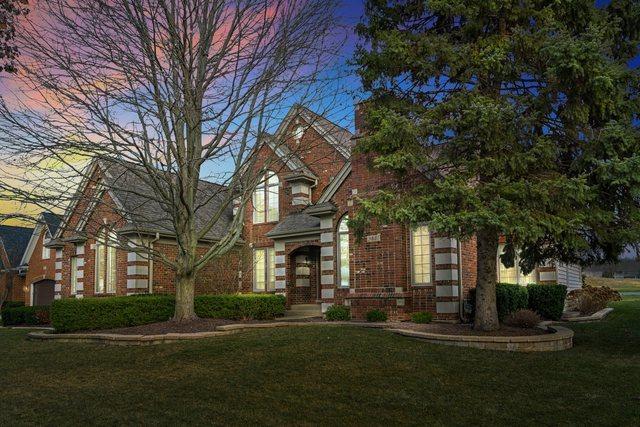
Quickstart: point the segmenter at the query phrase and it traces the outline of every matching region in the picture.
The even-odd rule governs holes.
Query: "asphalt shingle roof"
[[[279,222],[270,232],[266,233],[266,236],[273,237],[295,233],[300,233],[300,232],[320,230],[320,218],[301,212],[299,213],[292,213]]]
[[[155,191],[145,180],[140,178],[146,173],[143,169],[135,170],[136,166],[113,164],[104,167],[107,186],[120,204],[129,221],[127,228],[133,231],[158,232],[164,234],[175,235],[175,230],[168,209],[163,208],[162,201],[158,198],[154,197]],[[233,219],[233,208],[231,202],[223,207],[228,189],[222,185],[200,180],[198,186],[196,201],[198,207],[196,211],[196,229],[201,230],[218,214],[220,209],[225,209],[219,219],[204,236],[205,239],[217,240],[227,234]]]
[[[46,225],[48,229],[51,236],[54,236],[61,222],[61,218],[57,215],[50,212],[42,212],[42,219]]]
[[[15,226],[0,225],[0,241],[7,253],[10,265],[5,267],[13,268],[18,267],[31,237],[34,228]]]

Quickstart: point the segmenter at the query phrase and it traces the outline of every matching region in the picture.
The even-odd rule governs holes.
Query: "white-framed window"
[[[274,248],[259,248],[254,250],[254,291],[257,292],[275,291],[275,252]]]
[[[49,259],[50,257],[50,248],[46,247],[45,244],[47,243],[48,239],[46,238],[46,234],[44,234],[42,240],[42,259]]]
[[[348,217],[349,216],[345,215],[340,219],[337,230],[338,256],[338,261],[339,283],[341,287],[350,287],[350,269],[349,264],[350,258],[349,249]]]
[[[498,266],[498,274],[497,281],[500,283],[504,283],[525,285],[533,283],[536,283],[536,275],[534,270],[528,274],[524,274],[519,267],[519,258],[517,254],[514,262],[514,266],[509,268],[505,267],[499,257],[504,253],[505,244],[500,244],[498,248],[497,262]]]
[[[422,225],[417,227],[411,231],[410,246],[411,244],[411,264],[412,284],[417,285],[426,285],[431,283],[431,239],[430,232],[427,226]]]
[[[253,198],[253,223],[273,222],[279,220],[279,181],[278,177],[274,172],[268,171],[254,191]]]
[[[115,233],[103,229],[100,233],[96,242],[96,276],[95,289],[96,293],[116,293],[117,270],[116,247],[117,239]]]
[[[78,260],[77,256],[70,257],[71,282],[71,293],[76,295],[77,291],[78,268]]]

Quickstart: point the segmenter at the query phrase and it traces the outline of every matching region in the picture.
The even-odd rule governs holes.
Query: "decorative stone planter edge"
[[[555,331],[549,334],[526,336],[505,337],[503,336],[485,336],[453,335],[437,334],[404,329],[387,329],[391,332],[401,335],[416,338],[437,344],[492,350],[526,352],[557,351],[569,349],[573,346],[572,340],[574,334],[572,330],[559,326],[543,326],[540,328]]]
[[[561,319],[564,322],[585,322],[596,321],[601,320],[608,316],[614,309],[610,307],[607,307],[589,316],[570,317]]]

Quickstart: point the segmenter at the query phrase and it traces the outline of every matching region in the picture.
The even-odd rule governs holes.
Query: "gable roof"
[[[102,170],[106,188],[113,199],[118,209],[128,222],[120,231],[125,232],[159,233],[164,235],[175,236],[173,221],[163,208],[161,202],[152,196],[156,192],[139,176],[147,174],[143,167],[132,164],[124,165],[115,163],[109,164],[101,162],[100,166]],[[216,216],[223,205],[227,196],[228,189],[224,186],[206,181],[199,180],[196,201],[198,208],[196,212],[196,230],[202,230],[212,218]],[[203,237],[208,240],[217,240],[223,237],[229,229],[233,220],[233,209],[232,204],[228,203],[219,219]]]
[[[53,237],[56,233],[59,226],[62,220],[60,216],[55,214],[51,212],[43,212],[41,215],[41,220],[47,227],[50,237]]]
[[[28,244],[34,228],[15,226],[0,225],[0,244],[3,246],[8,258],[10,265],[3,267],[8,268],[14,268],[18,267]]]
[[[38,218],[38,222],[31,234],[28,244],[21,257],[20,266],[28,266],[29,261],[34,251],[40,237],[43,228],[46,228],[45,238],[52,239],[59,227],[61,221],[61,217],[51,212],[42,212]],[[45,246],[49,246],[48,242]]]

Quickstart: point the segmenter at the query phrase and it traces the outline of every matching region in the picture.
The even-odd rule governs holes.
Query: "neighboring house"
[[[586,276],[593,277],[599,277],[635,279],[640,278],[640,260],[632,259],[621,259],[618,263],[612,264],[604,264],[594,265],[584,269],[584,273]]]
[[[430,311],[439,319],[455,320],[464,315],[464,298],[476,284],[476,239],[461,242],[443,235],[434,234],[425,225],[413,229],[399,224],[369,226],[361,243],[356,241],[346,222],[358,210],[358,197],[374,193],[383,185],[394,182],[391,175],[370,170],[367,156],[351,152],[357,136],[302,106],[294,106],[275,133],[263,136],[255,149],[257,172],[266,164],[270,166],[247,208],[242,240],[235,251],[214,262],[199,276],[196,293],[245,292],[285,294],[288,306],[311,303],[323,312],[332,304],[350,305],[353,318],[363,318],[367,311],[376,308],[386,311],[391,319],[404,319],[414,311]],[[113,171],[95,164],[92,178],[81,185],[80,194],[95,195],[103,202],[98,205],[80,202],[70,207],[55,237],[48,246],[56,249],[55,298],[129,294],[147,292],[175,292],[173,272],[156,260],[148,260],[135,252],[110,248],[88,237],[98,233],[108,238],[131,234],[152,244],[154,249],[175,256],[175,244],[170,223],[161,217],[154,217],[161,209],[129,193],[102,189],[94,183],[105,180],[103,188],[143,185],[126,171]],[[578,267],[548,264],[525,276],[516,268],[499,267],[499,281],[515,283],[564,283],[572,287],[579,286],[580,271]],[[238,206],[233,206],[202,243],[203,249],[226,232]],[[201,192],[216,191],[223,193],[225,188],[202,181]],[[136,194],[147,194],[150,189],[136,188]],[[211,208],[216,211],[218,201],[214,197]],[[206,208],[198,214],[208,217]],[[357,114],[356,129],[361,128]]]
[[[28,243],[20,262],[20,272],[24,280],[25,291],[22,298],[26,305],[50,305],[54,298],[55,277],[56,263],[56,250],[46,246],[50,242],[57,231],[60,223],[60,217],[50,212],[43,212],[38,219],[38,223],[32,232]]]
[[[23,301],[25,293],[25,280],[24,276],[20,274],[20,261],[27,247],[33,229],[27,227],[0,225],[0,295],[4,296],[6,292],[6,301]]]

